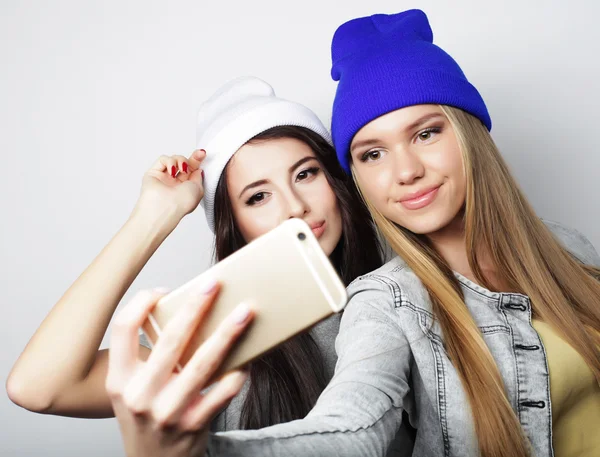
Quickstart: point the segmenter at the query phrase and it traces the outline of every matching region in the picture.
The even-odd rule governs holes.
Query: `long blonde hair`
[[[584,359],[600,384],[600,270],[580,263],[558,243],[528,203],[508,169],[489,133],[478,119],[456,108],[441,106],[453,129],[463,156],[467,185],[464,221],[467,253],[470,267],[480,285],[495,291],[489,279],[483,274],[479,260],[484,255],[492,261],[501,284],[506,284],[510,291],[524,294],[530,298],[533,314],[553,327]],[[511,457],[530,456],[530,447],[508,398],[500,372],[480,331],[465,304],[461,288],[450,267],[425,236],[415,234],[389,220],[365,198],[377,226],[394,251],[404,259],[429,292],[434,314],[442,329],[446,351],[460,378],[470,404],[480,451],[483,457],[501,457],[509,448]],[[353,170],[354,178],[360,190],[360,183]]]

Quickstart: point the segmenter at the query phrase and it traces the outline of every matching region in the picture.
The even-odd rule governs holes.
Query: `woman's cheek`
[[[242,235],[247,243],[266,233],[277,226],[279,222],[279,218],[266,208],[249,207],[239,214],[238,221],[238,226]]]

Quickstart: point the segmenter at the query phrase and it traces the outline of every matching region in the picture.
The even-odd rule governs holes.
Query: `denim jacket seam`
[[[471,291],[478,295],[486,298],[487,299],[491,299],[493,300],[499,298],[496,296],[500,294],[492,292],[486,293],[485,293],[475,288],[470,284],[465,282],[462,278],[457,278],[461,285],[462,285],[467,288]]]
[[[429,333],[435,337],[429,341],[435,360],[437,379],[437,387],[438,393],[437,398],[438,414],[441,427],[444,446],[444,456],[448,457],[450,449],[447,425],[446,408],[446,374],[442,352],[446,353],[443,349],[443,343],[439,337],[431,332]]]
[[[348,384],[359,384],[371,387],[382,393],[385,396],[390,399],[391,408],[404,410],[404,406],[395,406],[392,401],[389,395],[384,391],[376,387],[369,383],[364,381],[352,380],[346,380],[344,381],[337,381],[336,388],[341,385]],[[359,428],[367,428],[372,426],[370,424],[366,426],[362,426]],[[408,388],[404,396],[410,392],[410,388]],[[383,413],[381,417],[377,420],[381,419],[387,412]],[[408,387],[410,385],[407,380],[405,383]],[[329,391],[330,389],[325,388]]]
[[[552,410],[549,379],[546,379],[545,394],[545,399],[548,406],[548,412],[547,416],[548,420],[548,427],[549,431],[548,438],[549,442],[548,445],[552,455],[554,455],[552,438],[553,434],[552,419]],[[543,354],[545,367],[548,374],[547,378],[549,378],[549,369],[547,356],[546,349],[541,338],[539,334],[532,324],[532,318],[531,307],[530,305],[528,315],[529,319],[529,323],[535,333]]]
[[[393,296],[394,306],[397,309],[402,307],[410,309],[413,312],[423,317],[427,320],[434,321],[435,319],[433,313],[423,308],[416,305],[406,297],[399,283],[395,279],[382,275],[368,275],[373,279],[389,287]],[[508,325],[491,325],[487,326],[480,326],[479,329],[483,334],[504,333],[510,334],[510,331]],[[435,333],[428,331],[427,333],[443,344],[443,341]]]
[[[404,409],[393,405],[369,425],[356,428],[348,428],[333,430],[315,431],[300,433],[292,433],[285,436],[250,438],[243,441],[248,443],[253,442],[276,441],[282,440],[291,439],[301,437],[315,435],[321,435],[343,433],[343,434],[356,433],[363,431],[367,431],[375,426],[393,410],[402,410]]]
[[[522,423],[521,411],[519,407],[521,396],[520,382],[519,367],[516,357],[514,357],[514,348],[513,350],[513,357],[515,373],[515,379],[516,383],[515,390],[516,399],[515,397],[516,407],[516,412],[518,416],[519,422]],[[514,332],[510,323],[508,326],[512,344],[512,348],[516,346]],[[503,316],[505,321],[508,325],[508,318],[504,309],[503,310],[500,302],[499,307],[499,311]]]
[[[373,275],[373,279],[377,279],[380,282],[387,285],[392,291],[394,298],[394,306],[396,309],[402,307],[406,307],[417,313],[424,314],[429,318],[433,320],[433,313],[421,307],[416,305],[411,301],[407,297],[399,283],[395,279],[388,276],[382,275]]]
[[[358,277],[351,282],[348,286],[348,287],[356,282],[357,282],[364,279],[369,279],[386,277],[388,276],[384,273],[377,272],[377,270],[373,271],[365,274]],[[404,265],[399,265],[393,268],[388,272],[387,273],[397,272],[401,271],[406,268],[407,268],[407,265],[403,264]]]
[[[519,293],[513,292],[514,293],[506,292],[494,292],[476,289],[475,287],[482,289],[484,289],[476,284],[471,285],[461,278],[457,278],[462,285],[467,288],[471,291],[480,296],[492,301],[496,302],[502,299],[502,296],[508,296],[515,297],[518,299],[528,298],[527,296]]]
[[[491,325],[487,326],[480,326],[479,328],[482,334],[486,334],[505,333],[510,334],[510,331],[508,327],[503,325]]]
[[[547,416],[548,420],[548,427],[549,431],[548,438],[548,445],[551,452],[551,456],[555,455],[554,454],[553,445],[553,438],[552,415],[552,409],[550,389],[550,385],[549,380],[546,380],[546,400],[548,407],[548,412]],[[541,346],[543,350],[545,364],[547,373],[549,378],[549,370],[547,356],[546,351],[542,342]],[[541,343],[541,339],[538,334],[538,338]]]

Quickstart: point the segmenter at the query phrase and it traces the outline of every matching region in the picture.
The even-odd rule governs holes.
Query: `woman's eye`
[[[424,142],[428,141],[432,138],[437,134],[441,132],[441,128],[437,127],[433,127],[424,130],[418,133],[417,137],[419,141]]]
[[[321,169],[317,167],[313,167],[302,171],[298,173],[296,177],[296,181],[302,181],[307,179],[312,176],[315,176],[320,170]]]
[[[250,197],[247,201],[246,204],[251,206],[262,201],[266,198],[266,196],[264,192],[258,192]]]
[[[373,150],[365,153],[361,156],[361,161],[364,162],[371,161],[375,161],[380,159],[383,153],[379,150]]]

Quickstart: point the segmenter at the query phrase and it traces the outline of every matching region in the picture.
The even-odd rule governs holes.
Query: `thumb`
[[[203,170],[199,169],[197,169],[190,174],[188,178],[188,181],[190,181],[197,185],[197,186],[203,190],[204,190],[204,176]]]
[[[202,149],[198,149],[200,150],[195,150],[190,156],[188,160],[189,165],[191,170],[194,171],[199,169],[203,160],[205,159],[206,155],[206,151]]]

